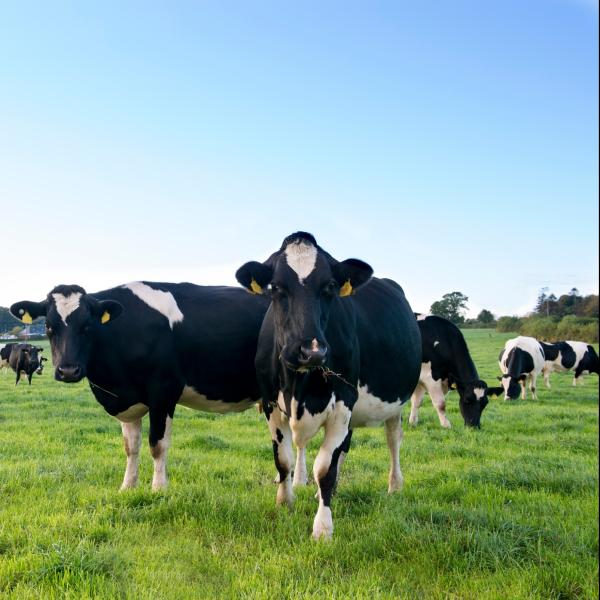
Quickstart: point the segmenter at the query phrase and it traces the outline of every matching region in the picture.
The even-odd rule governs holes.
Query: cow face
[[[78,382],[86,376],[88,360],[94,336],[98,329],[121,315],[122,307],[118,302],[109,300],[99,301],[87,294],[84,289],[78,286],[69,286],[61,285],[53,289],[44,301],[39,303],[26,301],[13,304],[10,309],[12,314],[27,324],[37,317],[46,315],[46,332],[50,342],[56,380],[68,383]]]
[[[299,232],[286,237],[279,252],[274,253],[265,263],[249,262],[237,270],[236,279],[252,293],[270,293],[275,332],[280,359],[287,368],[294,370],[306,370],[326,364],[330,351],[325,334],[332,305],[343,300],[339,299],[350,295],[361,285],[371,278],[372,268],[362,261],[354,259],[339,262],[319,247],[311,234]]]
[[[26,373],[32,373],[39,370],[40,366],[40,354],[43,350],[43,348],[28,345],[20,349],[23,357],[24,356],[25,360],[24,365],[26,365]]]
[[[44,363],[45,361],[46,363],[48,359],[45,357],[40,357],[39,360],[39,365],[36,371],[37,374],[40,375],[43,373]],[[43,348],[38,348],[39,352],[43,351]]]
[[[464,420],[465,426],[480,428],[480,419],[483,411],[489,402],[487,395],[487,385],[484,381],[480,381],[470,382],[466,384],[457,383],[457,390],[459,394],[459,407]]]
[[[498,378],[502,383],[505,395],[505,400],[509,400],[518,399],[521,393],[521,384],[525,382],[526,375],[524,374],[518,377],[515,377],[508,374]]]

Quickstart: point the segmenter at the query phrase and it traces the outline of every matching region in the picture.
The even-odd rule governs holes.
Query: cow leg
[[[548,370],[543,370],[543,376],[546,388],[549,389],[551,389],[550,378],[550,374],[552,373]]]
[[[337,401],[325,424],[325,436],[314,464],[313,473],[319,492],[319,507],[314,519],[312,535],[314,539],[330,539],[333,533],[333,523],[330,505],[337,476],[338,461],[345,441],[348,435],[351,411],[343,402]]]
[[[539,399],[537,397],[536,389],[537,390],[536,386],[537,378],[537,374],[533,373],[530,376],[530,384],[529,384],[533,399],[535,400]]]
[[[151,409],[149,414],[150,420],[150,432],[149,437],[150,449],[154,464],[154,470],[152,484],[152,490],[156,491],[167,488],[168,482],[166,468],[168,450],[170,446],[172,419],[166,412],[153,410]]]
[[[387,442],[390,453],[390,468],[388,489],[388,493],[392,493],[401,490],[403,485],[403,478],[400,467],[399,456],[399,451],[403,436],[401,414],[385,421],[385,425]]]
[[[293,483],[293,487],[302,486],[307,485],[308,481],[307,469],[306,464],[306,447],[301,447],[303,448],[298,447],[296,455],[296,465],[294,470]]]
[[[521,398],[522,400],[526,400],[526,392],[527,376],[521,383]]]
[[[440,425],[444,428],[451,429],[451,424],[447,418],[445,413],[446,405],[446,397],[442,389],[441,384],[437,383],[436,382],[435,386],[428,390],[433,404],[438,414]]]
[[[294,501],[294,496],[292,490],[291,473],[293,461],[292,436],[288,419],[282,413],[276,405],[269,413],[265,412],[272,440],[275,465],[279,475],[277,483],[278,485],[276,500],[276,505],[286,504],[291,507]]]
[[[122,431],[125,451],[127,458],[127,464],[123,482],[120,489],[123,490],[134,488],[137,484],[138,480],[139,460],[139,454],[141,443],[142,418],[129,423],[121,422]]]
[[[422,404],[425,392],[425,389],[422,385],[418,384],[411,397],[411,409],[409,419],[409,424],[415,426],[418,422],[418,416],[419,410]]]
[[[27,374],[29,375],[27,376],[29,385],[31,385],[31,384],[33,373],[29,373],[31,374]]]
[[[353,431],[354,430],[350,429],[341,447],[341,451],[338,459],[337,474],[334,492],[336,488],[339,481],[341,470],[346,458],[350,448]]]

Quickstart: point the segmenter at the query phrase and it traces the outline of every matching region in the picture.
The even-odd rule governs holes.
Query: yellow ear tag
[[[351,295],[353,291],[353,289],[349,279],[343,284],[344,285],[340,288],[339,295],[341,297],[345,297]]]
[[[110,314],[107,312],[109,311],[105,311],[102,316],[101,319],[101,323],[104,324],[110,320]]]
[[[254,278],[253,277],[250,284],[251,290],[252,292],[256,294],[262,294],[262,287],[256,282]]]
[[[26,324],[32,324],[33,320],[30,314],[26,311],[25,311],[21,318],[22,322]]]

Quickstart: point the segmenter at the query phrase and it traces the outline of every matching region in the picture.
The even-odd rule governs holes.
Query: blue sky
[[[474,1],[464,2],[237,2],[19,3],[3,3],[0,16],[0,233],[5,251],[1,269],[0,306],[25,298],[40,299],[57,283],[79,283],[91,292],[136,279],[234,284],[234,270],[246,260],[266,258],[292,230],[309,230],[336,258],[359,257],[402,284],[415,310],[425,311],[446,292],[460,290],[469,296],[472,313],[484,307],[500,315],[527,311],[542,285],[560,294],[575,286],[585,293],[598,292],[598,4],[592,0]]]

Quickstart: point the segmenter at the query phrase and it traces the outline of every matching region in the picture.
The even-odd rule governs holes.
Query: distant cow
[[[411,398],[411,409],[409,421],[412,426],[418,423],[418,412],[423,400],[424,394],[428,392],[438,415],[442,427],[450,428],[451,424],[445,414],[446,396],[450,387],[456,388],[459,395],[459,407],[466,426],[480,427],[480,417],[488,402],[488,390],[496,395],[502,392],[502,388],[489,388],[486,382],[480,379],[461,331],[453,323],[439,316],[416,314],[422,342],[422,361],[419,382]]]
[[[11,305],[11,313],[25,322],[46,315],[46,331],[50,341],[56,380],[66,383],[75,383],[87,377],[93,394],[106,411],[121,422],[127,463],[122,490],[137,485],[142,416],[149,414],[149,444],[154,463],[153,490],[167,487],[166,465],[173,417],[177,404],[200,410],[220,413],[241,411],[254,406],[259,397],[254,365],[258,333],[268,304],[263,297],[250,295],[237,288],[138,281],[93,294],[76,285],[57,285],[42,302],[24,301]]]
[[[533,337],[520,336],[507,341],[499,356],[499,365],[503,375],[499,378],[505,391],[505,400],[516,399],[520,393],[523,400],[526,396],[525,387],[526,381],[529,380],[529,385],[534,399],[537,399],[536,390],[536,381],[545,364],[545,357],[542,345]]]
[[[43,352],[43,348],[24,343],[22,344],[11,344],[10,353],[8,359],[9,366],[16,374],[16,379],[15,386],[19,383],[22,373],[26,376],[30,385],[34,373],[42,374],[43,366],[43,360],[46,360],[39,355]]]
[[[13,343],[6,344],[0,345],[0,370],[6,370],[10,369],[9,360],[10,355],[12,348],[17,344]]]
[[[594,348],[590,345],[583,342],[573,341],[558,341],[560,342],[550,343],[540,342],[545,354],[545,364],[543,368],[543,375],[546,386],[550,389],[550,376],[553,371],[575,371],[573,382],[573,386],[576,386],[578,381],[583,382],[582,374],[592,373],[600,374],[600,362],[597,354]]]

